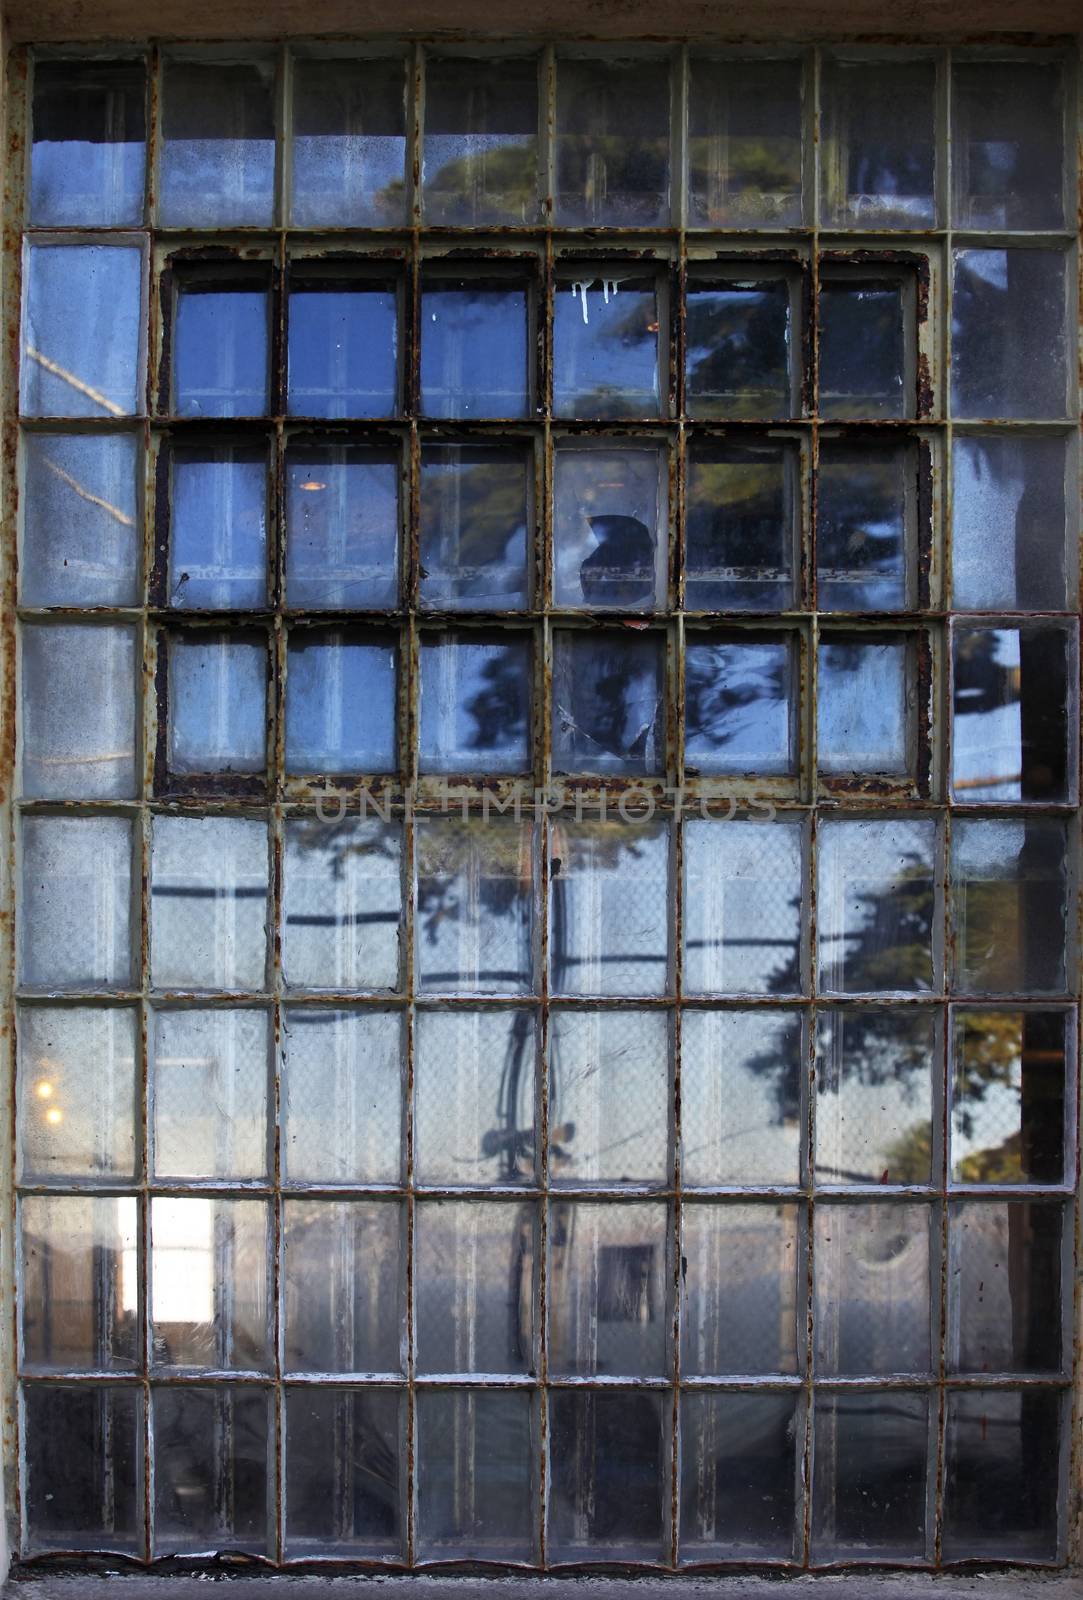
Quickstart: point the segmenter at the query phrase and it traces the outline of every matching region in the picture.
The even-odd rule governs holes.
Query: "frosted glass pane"
[[[37,799],[128,799],[136,796],[136,629],[130,626],[22,625],[23,793]]]
[[[268,860],[266,824],[261,821],[229,817],[195,818],[160,816],[154,818],[151,878],[151,977],[156,988],[221,989],[260,989],[266,976]]]
[[[120,817],[28,817],[23,823],[21,921],[19,971],[22,984],[37,989],[123,988],[132,982],[132,824]]]
[[[22,547],[19,576],[21,600],[28,606],[135,605],[140,601],[141,534],[137,482],[137,441],[134,435],[26,434],[23,439]]]
[[[27,255],[20,407],[30,416],[121,417],[142,410],[143,254],[137,245],[57,245],[31,244]]]
[[[957,418],[1058,419],[1066,416],[1068,399],[1069,345],[1067,330],[1067,257],[1061,252],[1036,249],[969,249],[954,252],[951,405]]]

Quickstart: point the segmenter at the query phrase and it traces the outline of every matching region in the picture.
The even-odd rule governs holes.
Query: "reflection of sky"
[[[906,647],[901,643],[869,645],[821,645],[817,708],[819,764],[823,772],[861,775],[868,772],[893,774],[905,772],[907,762],[905,704]]]

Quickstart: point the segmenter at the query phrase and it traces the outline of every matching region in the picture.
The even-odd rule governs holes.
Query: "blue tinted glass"
[[[30,218],[35,225],[110,226],[136,225],[142,221],[146,157],[145,134],[145,75],[142,61],[56,61],[35,63],[30,194]]]
[[[730,285],[725,287],[689,287],[686,324],[686,357],[687,405],[690,415],[774,419],[792,415],[790,368],[790,288],[782,279],[767,283]]]
[[[531,458],[526,452],[513,448],[478,445],[435,445],[423,448],[421,473],[420,594],[422,605],[444,610],[521,609],[529,602],[529,577],[527,561],[531,494]]]
[[[397,304],[394,289],[355,286],[294,289],[289,299],[288,384],[288,410],[291,415],[329,417],[382,417],[395,413],[397,393]]]
[[[448,633],[423,641],[421,653],[420,764],[422,772],[523,772],[529,764],[530,726],[530,644],[526,638],[482,633]]]
[[[259,289],[203,289],[192,287],[182,289],[177,302],[175,334],[174,409],[181,416],[259,416],[269,411],[269,341],[267,293]]]
[[[399,516],[398,503],[399,461],[391,455],[361,446],[296,446],[286,452],[286,569],[287,599],[289,606],[337,609],[386,608],[394,606],[398,594]]]
[[[389,633],[326,630],[296,631],[289,641],[286,695],[286,768],[291,773],[369,773],[393,771],[396,765],[395,716],[397,674],[395,638]]]
[[[904,445],[841,442],[823,439],[820,448],[817,504],[817,608],[827,611],[898,610],[907,604],[906,513],[916,497],[917,471],[915,455]]]
[[[421,357],[422,412],[433,417],[520,417],[527,414],[529,401],[527,366],[527,297],[524,289],[480,284],[426,288],[422,298]]]
[[[907,708],[908,699],[906,643],[900,638],[868,637],[821,642],[819,652],[819,676],[817,702],[819,766],[822,772],[858,777],[866,773],[900,775],[908,770]]]
[[[273,221],[275,162],[273,103],[274,68],[269,62],[249,64],[171,61],[164,68],[163,138],[159,221],[169,227],[205,227],[227,225],[265,225]]]
[[[728,640],[696,639],[690,636],[686,651],[686,758],[689,764],[702,773],[733,773],[784,774],[794,769],[792,714],[793,692],[791,646],[783,639],[763,640],[750,636]]]
[[[242,631],[227,633],[200,629],[173,636],[169,649],[169,770],[173,773],[252,773],[262,771],[266,766],[267,712],[267,641],[262,634]]]
[[[117,417],[141,410],[142,251],[135,245],[34,245],[28,253],[20,402],[24,413],[35,416]]]
[[[652,280],[586,278],[558,284],[554,304],[554,409],[557,415],[579,417],[657,416],[660,411],[659,366],[659,313],[655,286]]]
[[[296,226],[375,226],[401,224],[405,211],[405,105],[403,60],[295,59],[293,63],[292,220]]]
[[[263,446],[224,446],[177,447],[173,451],[171,533],[167,604],[180,608],[254,608],[267,602],[266,520],[267,516],[267,455]]]

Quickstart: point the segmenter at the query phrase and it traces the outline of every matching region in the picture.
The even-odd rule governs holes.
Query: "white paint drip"
[[[584,324],[588,324],[589,320],[588,312],[587,297],[588,283],[585,281],[573,281],[571,286],[574,299],[577,295],[581,298],[582,314]]]

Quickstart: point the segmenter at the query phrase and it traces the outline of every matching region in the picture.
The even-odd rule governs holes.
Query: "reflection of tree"
[[[465,709],[475,724],[474,732],[467,742],[471,750],[483,751],[504,745],[526,733],[529,705],[523,656],[520,650],[509,646],[486,662],[480,674],[484,684],[465,703]]]
[[[422,576],[437,579],[446,573],[447,599],[467,598],[480,592],[490,596],[498,580],[513,591],[521,592],[525,581],[525,530],[527,501],[527,458],[519,454],[482,447],[449,446],[426,450],[423,465],[421,515]],[[524,545],[522,553],[513,553],[510,548],[517,537]],[[506,563],[512,569],[499,580],[494,575]]]
[[[788,652],[784,646],[750,644],[730,644],[707,650],[689,650],[686,659],[686,719],[688,731],[719,749],[743,733],[757,714],[752,708],[765,708],[785,703],[789,688]]]
[[[758,285],[754,290],[734,288],[712,292],[693,292],[688,295],[686,327],[688,386],[697,414],[716,412],[731,417],[774,417],[790,415],[787,326],[788,286],[782,282]]]
[[[881,574],[901,573],[903,525],[906,490],[904,474],[908,469],[909,451],[868,444],[859,449],[849,446],[833,446],[825,442],[821,448],[817,534],[817,563],[821,579],[839,574],[859,573],[871,577]],[[867,603],[861,596],[870,592],[857,589],[848,604],[858,610]],[[874,601],[880,590],[871,590]]]
[[[537,169],[535,143],[532,137],[523,137],[521,141],[472,151],[444,163],[431,178],[425,175],[424,202],[428,221],[455,224],[490,222],[532,221],[537,209]]]
[[[761,446],[729,447],[717,454],[692,456],[687,511],[687,566],[690,579],[699,584],[711,578],[727,584],[733,571],[774,583],[789,572],[791,562],[792,514],[786,452],[782,446],[765,444]],[[745,598],[746,605],[754,602],[751,591]]]

